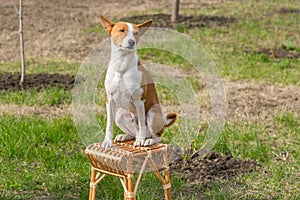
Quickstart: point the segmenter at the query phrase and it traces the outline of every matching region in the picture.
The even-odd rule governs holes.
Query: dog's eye
[[[139,32],[134,32],[134,35],[139,35]]]
[[[120,32],[125,32],[125,30],[123,29],[121,29]]]

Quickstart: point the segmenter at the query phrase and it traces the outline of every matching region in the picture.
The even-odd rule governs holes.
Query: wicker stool
[[[162,183],[166,200],[171,200],[171,193],[170,174],[168,164],[168,152],[170,149],[170,145],[162,144],[157,144],[147,147],[134,147],[133,144],[134,140],[122,143],[113,143],[114,148],[105,150],[101,148],[101,143],[96,143],[88,145],[85,152],[91,163],[91,174],[90,191],[89,200],[95,200],[96,187],[101,180],[107,175],[112,175],[120,178],[121,183],[124,189],[124,200],[136,200],[136,194],[142,175],[146,168],[154,172],[158,178]],[[135,185],[134,184],[134,174],[139,172]],[[163,170],[164,176],[160,174],[159,170]]]

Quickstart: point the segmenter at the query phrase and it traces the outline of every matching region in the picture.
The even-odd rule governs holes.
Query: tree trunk
[[[179,4],[180,0],[173,0],[172,5],[172,11],[171,18],[171,22],[176,22],[178,20],[179,12]]]
[[[22,11],[23,4],[23,0],[20,0],[19,11],[19,23],[20,39],[21,55],[22,72],[21,73],[20,85],[22,85],[24,81],[25,75],[25,63],[24,48],[23,31],[23,9]]]

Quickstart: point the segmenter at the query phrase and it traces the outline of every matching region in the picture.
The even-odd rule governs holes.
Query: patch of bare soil
[[[61,74],[29,74],[25,76],[25,79],[21,87],[19,83],[20,81],[21,75],[17,74],[7,73],[2,73],[4,74],[0,74],[0,91],[3,90],[15,91],[25,89],[34,89],[39,90],[46,87],[58,87],[68,89],[72,89],[74,84],[75,79],[74,76],[65,75]]]
[[[172,1],[168,0],[150,0],[152,1],[142,0],[120,1],[114,0],[110,1],[98,0],[75,1],[57,0],[46,1],[42,0],[26,0],[24,3],[24,36],[26,57],[43,58],[43,57],[61,59],[72,61],[81,61],[97,46],[108,36],[105,34],[89,33],[87,29],[100,25],[99,16],[101,13],[109,18],[115,18],[119,19],[123,17],[129,16],[133,13],[153,13],[159,9],[163,13],[171,13],[171,9]],[[17,14],[13,6],[12,2],[19,2],[16,0],[1,0],[0,13],[0,61],[14,61],[19,60],[20,56],[19,43],[19,23]],[[180,0],[181,8],[200,8],[204,6],[209,6],[226,2],[225,0]],[[210,21],[219,19],[207,19]],[[193,24],[199,24],[194,20]]]
[[[257,81],[231,81],[223,78],[223,83],[226,96],[226,122],[230,123],[241,122],[249,123],[256,122],[262,125],[262,126],[275,127],[274,117],[284,114],[289,113],[299,117],[300,111],[300,87],[291,85],[282,87],[269,83],[265,83]],[[212,109],[210,91],[205,87],[196,92],[199,100],[200,122],[201,125],[200,132],[204,131],[210,122]],[[198,80],[202,80],[200,76]]]
[[[18,116],[37,116],[46,118],[53,117],[59,117],[68,116],[72,115],[72,108],[70,105],[66,105],[46,106],[29,106],[23,105],[9,104],[1,105],[0,103],[0,116],[6,114]],[[103,113],[105,112],[105,108],[99,106],[95,106],[96,111],[99,113]]]
[[[234,158],[229,155],[221,155],[215,152],[211,152],[203,158],[196,154],[192,154],[190,152],[185,155],[189,158],[187,159],[181,158],[175,162],[171,163],[170,166],[171,173],[185,175],[188,182],[191,183],[200,181],[203,182],[207,182],[222,179],[230,179],[242,174],[250,172],[254,170],[257,165],[256,161],[250,160],[242,160],[238,158]]]
[[[272,121],[274,115],[287,112],[297,115],[300,113],[300,87],[294,86],[279,87],[275,85],[265,83],[261,83],[241,81],[226,81],[225,86],[227,91],[226,93],[228,106],[227,110],[227,117],[228,121],[237,120],[249,122],[254,120],[263,123],[268,123]]]
[[[66,105],[50,106],[29,106],[12,104],[8,104],[6,105],[0,105],[0,116],[4,114],[16,115],[17,116],[31,116],[31,115],[43,117],[47,118],[52,117],[59,117],[67,115],[71,115],[71,107]]]
[[[24,31],[25,51],[27,58],[30,57],[38,58],[43,57],[61,59],[73,61],[81,61],[98,45],[108,36],[104,34],[88,33],[87,30],[100,24],[99,15],[103,14],[110,18],[115,17],[119,18],[125,16],[129,12],[141,11],[149,9],[157,9],[161,7],[166,7],[170,2],[166,0],[142,1],[114,1],[95,0],[77,1],[55,0],[51,1],[37,0],[28,0],[24,2]],[[1,0],[0,13],[0,61],[15,61],[20,58],[19,47],[19,26],[18,17],[12,3],[19,1]]]
[[[186,16],[180,15],[178,19],[178,22],[174,23],[171,23],[171,15],[165,14],[155,14],[151,15],[137,15],[129,17],[121,18],[122,21],[129,21],[135,23],[141,23],[147,20],[152,19],[153,21],[153,27],[174,28],[181,26],[191,29],[192,28],[210,27],[217,26],[227,26],[237,21],[235,20],[237,19],[220,16],[203,16],[205,15],[199,16]]]
[[[291,49],[286,47],[285,45],[281,45],[280,47],[276,49],[264,48],[257,50],[258,51],[253,51],[249,49],[246,49],[245,52],[248,53],[254,52],[256,53],[265,54],[270,58],[278,58],[280,59],[285,58],[292,59],[296,59],[300,58],[300,52],[295,51],[295,49]]]

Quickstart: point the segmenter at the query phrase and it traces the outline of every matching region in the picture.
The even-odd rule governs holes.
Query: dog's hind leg
[[[115,121],[117,125],[125,134],[121,134],[116,136],[115,141],[118,142],[122,142],[130,140],[135,139],[135,137],[138,132],[138,126],[137,117],[132,115],[132,114],[125,110],[121,108],[119,108],[116,114],[116,116]]]
[[[159,104],[155,104],[154,106],[153,104],[147,113],[146,117],[147,123],[147,129],[149,130],[151,137],[151,138],[146,139],[144,146],[148,146],[152,145],[161,141],[161,135],[164,129],[164,121],[163,116],[160,105]]]

